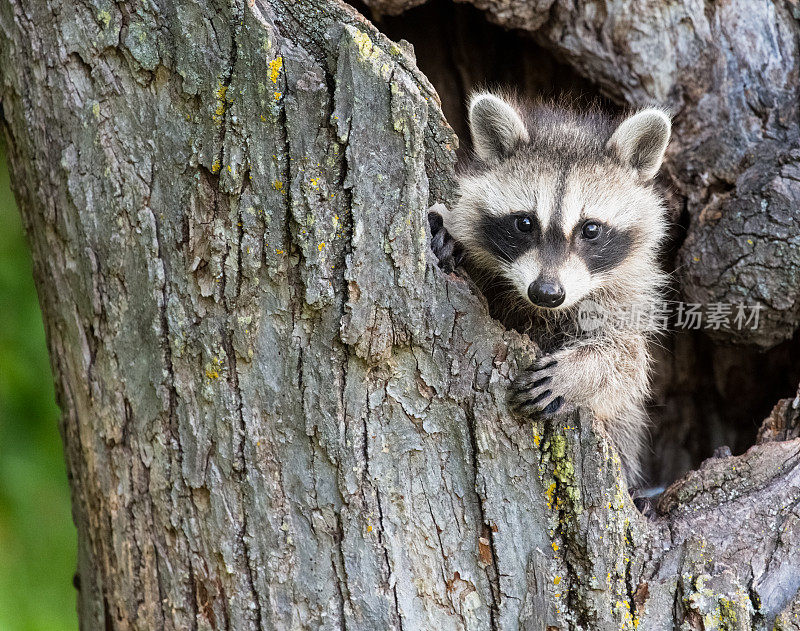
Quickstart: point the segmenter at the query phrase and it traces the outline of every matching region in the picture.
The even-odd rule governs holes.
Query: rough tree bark
[[[431,202],[451,200],[455,138],[442,116],[438,98],[403,46],[395,45],[339,0],[141,3],[92,0],[53,7],[43,0],[0,2],[2,111],[14,184],[29,236],[58,393],[79,544],[79,613],[83,629],[635,629],[737,629],[796,628],[800,579],[800,440],[763,443],[742,456],[715,459],[668,490],[650,522],[637,513],[620,482],[618,461],[583,413],[545,426],[521,423],[506,411],[505,386],[535,353],[528,340],[492,320],[466,280],[440,273],[427,250],[426,209]],[[788,438],[798,419],[784,401],[763,438]]]

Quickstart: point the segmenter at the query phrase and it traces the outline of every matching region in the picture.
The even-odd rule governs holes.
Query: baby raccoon
[[[659,109],[645,109],[616,124],[598,113],[579,114],[550,106],[539,105],[522,108],[507,98],[484,92],[470,98],[469,119],[477,161],[459,176],[459,199],[451,211],[442,208],[442,219],[432,215],[432,246],[444,268],[453,268],[463,255],[468,272],[480,284],[492,304],[505,297],[501,310],[525,314],[525,329],[545,353],[513,383],[512,405],[522,414],[549,417],[569,407],[589,407],[617,449],[629,483],[639,479],[639,453],[643,444],[647,418],[643,406],[649,391],[650,357],[647,340],[657,327],[645,316],[635,324],[621,314],[652,313],[666,280],[656,258],[666,230],[666,209],[651,182],[662,162],[671,131],[670,118]]]

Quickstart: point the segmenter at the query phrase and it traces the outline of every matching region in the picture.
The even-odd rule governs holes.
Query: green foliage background
[[[32,275],[31,263],[20,219],[10,187],[4,146],[0,144],[0,631],[56,631],[77,629],[74,589],[71,582],[76,563],[76,533],[71,519],[69,493],[58,425],[59,412],[54,400],[53,382],[46,350],[42,319]]]

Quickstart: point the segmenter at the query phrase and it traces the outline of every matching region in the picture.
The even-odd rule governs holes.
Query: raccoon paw
[[[521,415],[551,418],[564,407],[566,397],[560,392],[557,373],[559,366],[559,360],[550,355],[546,355],[536,360],[530,367],[516,378],[511,387],[512,391],[510,402],[514,410]]]
[[[441,215],[434,211],[428,212],[428,219],[431,232],[431,248],[439,262],[439,267],[446,273],[452,273],[461,263],[464,256],[463,248],[455,241],[446,229]]]

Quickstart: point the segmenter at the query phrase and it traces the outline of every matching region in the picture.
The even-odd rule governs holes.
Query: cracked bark
[[[545,427],[510,418],[504,401],[508,380],[533,357],[527,339],[493,321],[465,279],[444,276],[433,264],[426,241],[426,208],[452,196],[455,137],[444,120],[436,94],[405,48],[389,41],[352,9],[334,0],[256,0],[253,4],[80,2],[52,11],[47,3],[0,2],[2,111],[15,189],[29,234],[56,382],[79,541],[79,613],[83,629],[575,629],[768,628],[776,618],[789,625],[797,607],[800,441],[765,442],[742,456],[714,460],[667,491],[652,522],[640,517],[620,485],[618,461],[585,415],[563,418]]]

